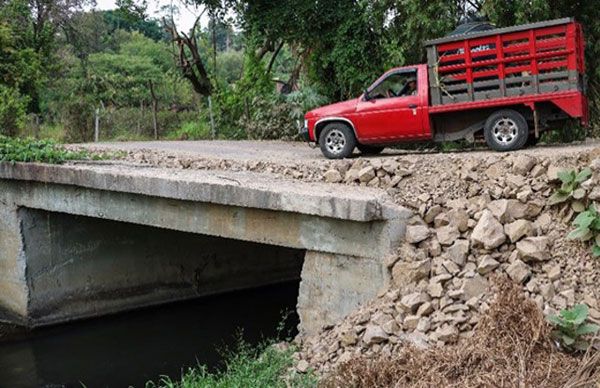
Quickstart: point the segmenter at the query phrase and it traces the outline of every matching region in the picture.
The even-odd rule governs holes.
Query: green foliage
[[[285,97],[286,102],[290,105],[290,109],[289,116],[291,120],[295,122],[298,121],[303,122],[305,113],[310,110],[328,103],[328,98],[320,94],[318,94],[316,90],[307,85],[302,87],[299,91],[293,92]]]
[[[240,80],[243,74],[244,62],[244,53],[240,51],[229,50],[229,51],[222,52],[217,55],[217,70],[216,74],[218,81],[228,85]]]
[[[246,133],[247,138],[252,139],[279,139],[290,140],[297,136],[298,130],[298,125],[289,114],[293,112],[291,105],[277,99],[267,99],[255,98],[252,102],[252,112],[249,118],[241,118],[238,124]]]
[[[103,17],[105,22],[108,26],[109,30],[113,32],[120,29],[130,32],[136,31],[153,40],[157,41],[166,39],[165,34],[158,21],[151,19],[144,18],[144,15],[140,15],[139,11],[134,10],[130,5],[126,5],[120,9],[103,11]]]
[[[0,134],[11,135],[15,135],[24,125],[26,113],[26,108],[29,98],[21,96],[17,90],[0,84]]]
[[[580,213],[573,222],[574,229],[566,238],[574,239],[586,242],[587,241],[592,241],[592,253],[594,257],[600,257],[600,215],[594,205],[590,205],[587,210]]]
[[[317,387],[317,382],[313,372],[301,375],[290,372],[294,364],[293,349],[280,350],[270,344],[265,344],[254,348],[244,342],[240,341],[234,350],[225,354],[226,369],[222,372],[210,373],[206,367],[200,366],[188,369],[182,376],[180,381],[175,381],[165,376],[157,383],[149,382],[145,387],[150,388],[214,388],[253,387],[285,388],[292,387]]]
[[[548,321],[554,325],[556,329],[553,333],[554,338],[568,351],[584,351],[589,347],[589,343],[585,340],[585,336],[597,333],[600,328],[600,326],[594,324],[586,323],[589,310],[587,305],[583,304],[579,304],[570,309],[561,310],[559,315],[551,315],[547,317]]]
[[[172,132],[168,133],[168,138],[174,140],[204,140],[211,139],[212,136],[210,127],[206,121],[190,121],[184,123],[181,128]]]
[[[592,253],[594,257],[600,257],[600,216],[594,203],[590,204],[587,198],[587,191],[580,185],[592,176],[592,170],[589,168],[585,168],[578,172],[574,170],[564,170],[559,172],[558,176],[562,183],[560,188],[555,191],[548,201],[548,205],[563,204],[570,200],[569,206],[577,213],[579,213],[572,223],[575,229],[568,234],[567,238],[592,243]]]
[[[13,138],[0,135],[0,162],[41,162],[46,163],[59,164],[68,160],[88,158],[88,154],[84,152],[74,152],[66,150],[61,146],[54,142],[49,140],[41,140]]]
[[[566,170],[558,172],[558,176],[562,183],[561,187],[549,198],[548,205],[552,206],[561,203],[563,203],[572,198],[577,201],[581,201],[585,198],[586,194],[585,190],[580,187],[579,185],[591,177],[592,173],[591,168],[586,168],[577,173],[575,170]]]

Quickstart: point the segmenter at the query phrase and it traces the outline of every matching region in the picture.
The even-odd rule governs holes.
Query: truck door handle
[[[410,109],[416,109],[417,107],[417,105],[415,104],[409,104],[408,107]]]

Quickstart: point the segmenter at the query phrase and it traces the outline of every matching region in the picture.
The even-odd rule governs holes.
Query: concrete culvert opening
[[[305,252],[302,250],[176,231],[134,224],[25,208],[19,208],[27,267],[26,276],[29,289],[29,322],[34,326],[44,325],[119,312],[147,306],[240,290],[291,282],[299,283]]]

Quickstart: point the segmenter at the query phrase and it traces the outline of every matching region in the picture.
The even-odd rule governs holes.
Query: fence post
[[[208,96],[209,113],[210,117],[211,129],[212,137],[213,141],[216,137],[216,131],[215,126],[213,113],[211,96]]]
[[[95,121],[94,138],[94,142],[98,142],[99,140],[99,119],[100,109],[98,108],[96,108],[95,113]]]

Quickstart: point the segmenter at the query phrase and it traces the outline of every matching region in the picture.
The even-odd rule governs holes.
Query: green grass
[[[313,373],[301,374],[289,371],[294,366],[293,349],[279,350],[270,343],[266,343],[257,347],[252,347],[240,339],[235,349],[224,353],[225,367],[221,372],[209,372],[207,368],[203,366],[187,369],[179,380],[173,380],[167,377],[161,378],[157,383],[151,382],[147,383],[146,388],[255,388],[305,388],[317,386],[317,379]]]
[[[181,128],[168,134],[167,138],[171,140],[206,140],[212,137],[210,128],[207,123],[198,121],[192,122],[187,122],[182,125]]]
[[[67,150],[59,144],[51,140],[37,140],[29,138],[12,138],[0,135],[0,162],[38,162],[56,164],[61,164],[68,160],[85,159],[95,158],[84,151],[75,152]]]

